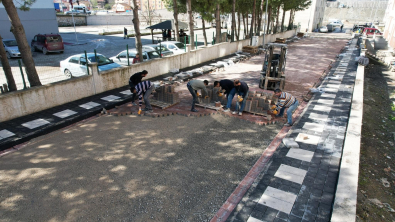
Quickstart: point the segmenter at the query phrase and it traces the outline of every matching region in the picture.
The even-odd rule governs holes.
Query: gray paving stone
[[[302,220],[302,218],[300,217],[294,216],[296,215],[290,215],[288,220],[290,221],[288,222],[301,222]]]
[[[271,208],[269,207],[266,211],[264,215],[262,220],[265,221],[274,221],[275,218],[279,211]]]

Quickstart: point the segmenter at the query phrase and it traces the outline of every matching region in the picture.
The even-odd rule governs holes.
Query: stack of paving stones
[[[258,114],[267,114],[267,110],[268,111],[271,104],[275,104],[277,101],[276,97],[273,98],[273,93],[250,91],[248,97],[246,101],[246,105],[244,111],[247,112]]]
[[[357,39],[353,39],[351,45],[347,50],[350,54],[340,57],[333,66],[328,77],[321,86],[325,93],[314,95],[301,117],[285,137],[296,140],[300,148],[288,148],[282,143],[277,149],[264,169],[226,220],[230,222],[237,222],[246,221],[250,222],[273,221],[330,221],[339,172],[340,163],[351,104],[353,88],[355,80],[357,65],[354,58],[360,55],[356,47]]]
[[[169,105],[173,105],[180,102],[179,93],[175,92],[175,86],[173,85],[163,85],[155,89],[155,91],[153,94],[153,100],[155,100],[161,102],[166,103]]]

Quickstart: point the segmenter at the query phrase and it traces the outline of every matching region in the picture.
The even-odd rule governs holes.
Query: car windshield
[[[8,41],[3,41],[4,43],[7,47],[18,46],[16,40],[6,40]]]
[[[168,51],[169,51],[166,47],[162,46],[163,47],[157,46],[155,49],[158,51],[163,51],[161,52]]]
[[[185,47],[186,46],[182,43],[175,43],[176,46],[180,49],[184,49]]]
[[[62,40],[60,36],[47,36],[46,38],[47,42],[61,42]]]
[[[88,60],[91,62],[97,62],[98,64],[98,66],[103,65],[104,65],[108,64],[113,63],[113,62],[104,56],[102,55],[97,55],[97,60],[96,60],[95,56],[88,57]]]
[[[155,58],[159,58],[160,57],[158,53],[156,51],[152,51],[150,52],[146,52],[148,53],[150,58],[152,59]]]

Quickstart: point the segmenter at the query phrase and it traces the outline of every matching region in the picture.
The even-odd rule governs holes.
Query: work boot
[[[239,112],[238,115],[241,116],[242,116],[242,112]]]
[[[148,111],[153,109],[144,108],[144,109],[141,110],[143,111]]]
[[[198,112],[198,110],[196,109],[191,109],[191,112]]]
[[[232,112],[233,116],[234,115],[238,113],[235,111]]]
[[[284,126],[289,127],[293,125],[291,124],[288,123],[284,124]]]
[[[152,113],[154,111],[151,109],[147,110],[146,109],[145,113]]]

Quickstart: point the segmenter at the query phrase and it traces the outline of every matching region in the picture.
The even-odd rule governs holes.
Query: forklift
[[[285,85],[285,76],[284,74],[286,62],[287,44],[275,43],[268,43],[265,52],[265,57],[263,65],[259,87],[266,90],[272,90],[279,89],[283,90]],[[279,49],[275,53],[275,48]]]

